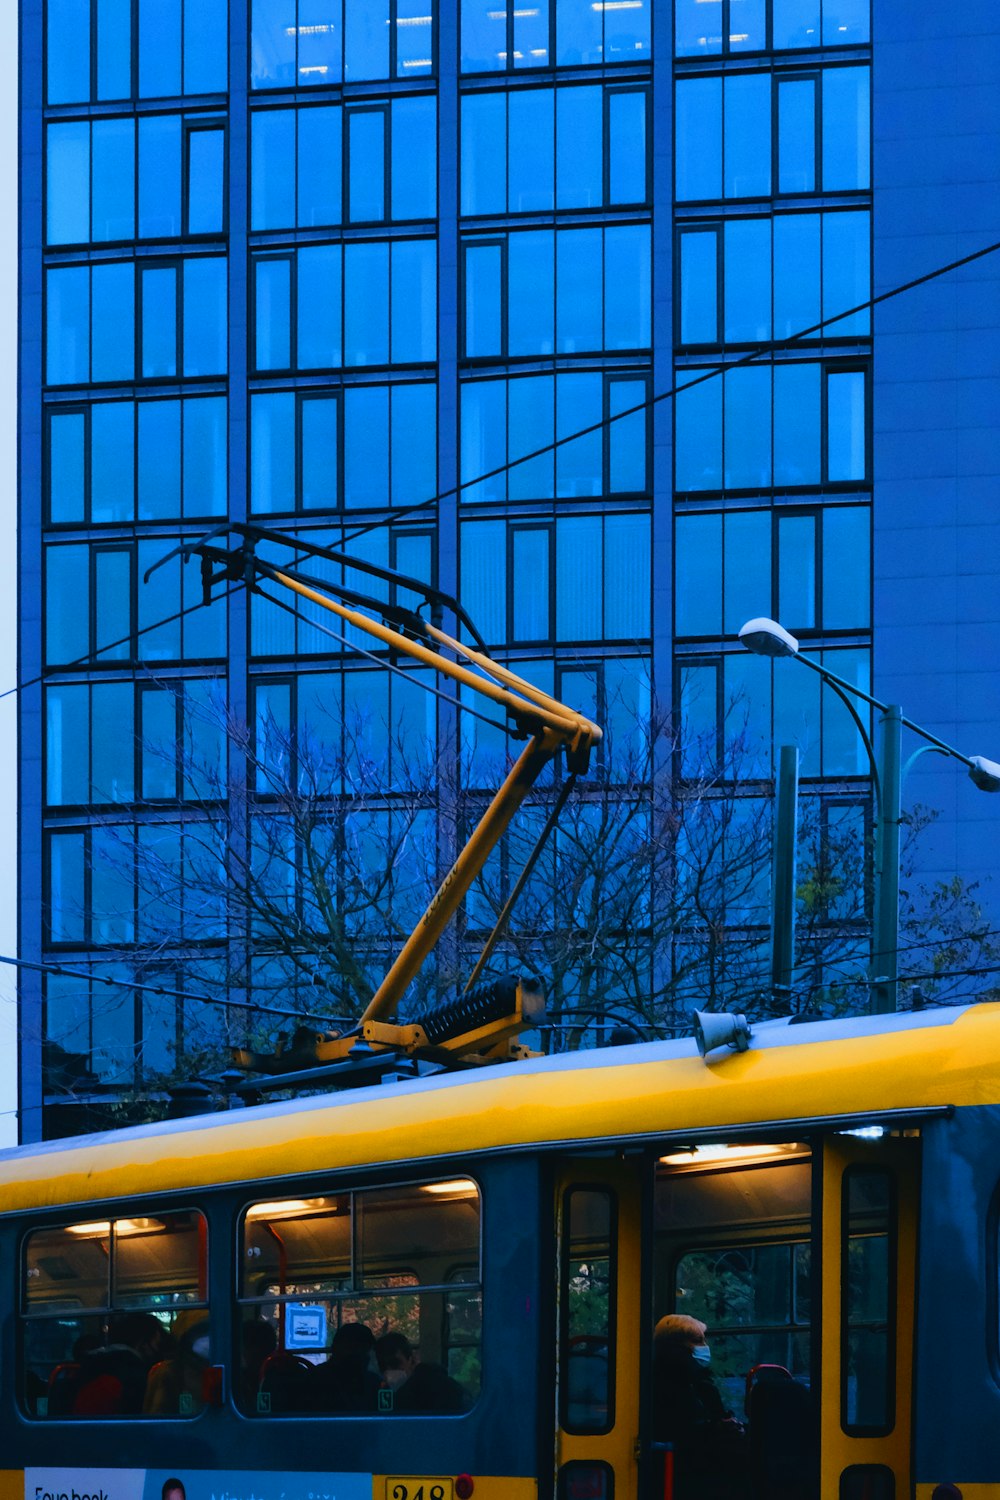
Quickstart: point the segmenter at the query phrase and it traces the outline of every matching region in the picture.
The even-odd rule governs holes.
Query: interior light
[[[274,1202],[266,1202],[253,1205],[247,1212],[247,1220],[270,1219],[291,1217],[299,1214],[336,1211],[336,1200],[324,1198],[285,1200]]]
[[[596,11],[612,11],[643,8],[644,0],[592,0],[592,9]]]
[[[133,1236],[165,1232],[167,1226],[159,1218],[144,1218],[121,1219],[116,1221],[114,1225],[116,1236]]]
[[[397,18],[397,27],[416,26],[421,26],[430,25],[432,21],[432,16],[424,16],[401,18]]]
[[[799,1143],[763,1144],[745,1144],[705,1143],[674,1152],[659,1159],[660,1166],[691,1166],[718,1163],[730,1164],[751,1161],[766,1161],[794,1154],[801,1154],[806,1148]]]
[[[547,49],[541,48],[530,50],[530,55],[534,57],[542,57],[547,55]]]
[[[730,42],[733,43],[744,42],[748,40],[748,33],[742,33],[740,34],[730,34]]]
[[[293,36],[297,35],[302,36],[320,34],[326,34],[335,28],[325,22],[297,27],[293,26],[285,28],[286,35]]]
[[[840,1132],[840,1134],[861,1139],[875,1140],[883,1138],[887,1133],[885,1127],[875,1125]]]
[[[303,75],[318,73],[324,76],[329,70],[327,65],[313,65],[311,66],[303,66],[299,68],[299,73]]]
[[[403,60],[403,68],[428,68],[432,66],[432,59],[428,58],[421,59]]]
[[[67,1232],[82,1237],[95,1238],[109,1236],[111,1227],[109,1221],[92,1221],[65,1227]]]
[[[458,1180],[426,1184],[419,1187],[422,1193],[438,1196],[464,1197],[477,1196],[478,1191],[474,1183],[466,1178]]]

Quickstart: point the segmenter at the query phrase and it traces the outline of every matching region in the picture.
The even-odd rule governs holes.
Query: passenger
[[[199,1311],[182,1327],[175,1351],[170,1357],[155,1364],[149,1372],[143,1404],[144,1415],[163,1415],[194,1414],[205,1405],[205,1373],[209,1367],[209,1320]]]
[[[312,1385],[318,1410],[326,1412],[374,1412],[377,1408],[380,1379],[374,1357],[375,1337],[366,1324],[348,1321],[338,1329],[333,1340],[328,1360],[317,1367]]]
[[[655,1441],[672,1444],[674,1452],[674,1500],[743,1500],[748,1492],[745,1432],[726,1410],[710,1370],[711,1351],[705,1337],[707,1325],[694,1318],[673,1313],[658,1320],[653,1338],[653,1433]]]
[[[274,1325],[262,1318],[255,1318],[242,1325],[241,1364],[239,1379],[239,1401],[244,1410],[255,1411],[263,1366],[277,1348],[278,1338]]]
[[[172,1353],[172,1341],[163,1324],[151,1313],[131,1310],[116,1317],[109,1327],[109,1343],[86,1354],[81,1364],[79,1380],[72,1409],[74,1415],[104,1415],[137,1414],[142,1412],[149,1372],[152,1366]]]
[[[398,1332],[390,1332],[379,1338],[375,1345],[376,1356],[385,1386],[393,1392],[391,1409],[396,1413],[458,1414],[466,1410],[467,1405],[463,1389],[439,1364],[421,1361],[417,1352],[406,1337]]]

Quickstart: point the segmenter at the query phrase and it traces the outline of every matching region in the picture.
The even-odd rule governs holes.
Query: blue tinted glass
[[[505,641],[506,560],[505,527],[503,522],[466,523],[461,526],[461,550],[460,597],[463,605],[489,644],[499,644]]]
[[[770,194],[771,184],[771,79],[769,73],[727,77],[724,84],[725,144],[724,167],[724,196],[729,197],[750,197]]]
[[[461,67],[463,72],[479,72],[504,70],[507,61],[506,10],[499,7],[491,0],[461,0]]]
[[[97,0],[97,99],[104,100],[128,98],[132,94],[131,79],[131,0]]]
[[[766,35],[766,7],[765,0],[730,0],[730,31],[729,40],[731,52],[764,50],[767,46]]]
[[[384,243],[370,244],[347,244],[344,248],[344,365],[383,365],[389,363],[389,246]]]
[[[695,664],[681,666],[679,673],[679,712],[681,732],[681,773],[685,776],[702,777],[713,768],[718,754],[718,671],[715,665]]]
[[[227,90],[228,16],[227,0],[200,0],[200,4],[192,5],[189,1],[184,8],[184,32],[183,39],[184,57],[183,84],[185,94],[222,93]]]
[[[108,380],[131,379],[134,372],[134,272],[132,263],[94,265],[92,272],[91,296],[92,300],[91,317],[92,328],[91,377],[95,382]]]
[[[437,334],[435,281],[436,263],[436,240],[400,240],[393,247],[393,287],[391,291],[391,350],[394,365],[421,365],[435,359]]]
[[[771,221],[767,219],[728,220],[725,226],[724,338],[726,342],[763,342],[770,339],[771,317]]]
[[[554,326],[554,237],[551,230],[512,234],[508,237],[508,295],[507,299],[508,351],[512,356],[523,354],[550,354],[553,350]]]
[[[177,716],[177,699],[172,691],[160,689],[148,689],[141,692],[139,699],[141,719],[141,796],[145,799],[173,798],[176,794]]]
[[[296,0],[252,0],[251,15],[251,86],[257,88],[292,86],[295,82],[296,48]]]
[[[483,502],[506,499],[505,473],[493,473],[507,462],[506,426],[506,380],[466,382],[461,389],[461,498],[466,502]],[[491,479],[480,484],[471,483],[486,473],[494,474]]]
[[[181,121],[179,116],[165,115],[139,119],[139,235],[143,238],[166,238],[180,236],[181,229]]]
[[[499,355],[502,349],[503,332],[501,319],[502,299],[501,279],[502,271],[502,246],[471,242],[465,246],[464,261],[465,283],[464,327],[465,335],[465,356],[471,358]]]
[[[85,685],[50,687],[46,693],[46,800],[51,805],[83,804],[89,800],[90,787],[88,774],[89,726],[89,688]]]
[[[84,834],[80,831],[67,831],[49,834],[49,938],[52,943],[74,942],[82,940],[85,934],[85,902],[84,889],[85,873]]]
[[[646,145],[646,95],[644,91],[611,92],[608,97],[608,162],[609,202],[613,204],[644,203],[647,197]]]
[[[91,409],[91,519],[94,523],[130,521],[134,514],[134,410],[132,402],[97,403]]]
[[[821,321],[820,300],[820,216],[816,214],[777,215],[773,222],[774,286],[774,334],[776,338],[787,338],[808,328],[813,328]]]
[[[52,413],[49,426],[49,517],[54,522],[83,521],[85,514],[85,480],[84,465],[85,443],[85,418],[82,412]]]
[[[140,520],[153,520],[179,517],[181,510],[180,482],[181,478],[181,403],[177,400],[138,403],[138,515]]]
[[[46,379],[49,384],[86,383],[89,378],[89,273],[88,267],[50,268],[46,274]]]
[[[199,516],[225,514],[227,497],[226,402],[222,396],[185,400],[184,406],[183,466],[184,470],[184,514]]]
[[[389,393],[386,387],[357,387],[344,392],[344,504],[350,507],[376,506],[383,507],[387,504],[389,489]]]
[[[436,211],[436,108],[433,96],[416,96],[411,98],[400,98],[392,100],[391,214],[394,219],[434,218]]]
[[[812,47],[818,46],[820,42],[820,9],[819,0],[773,0],[773,47],[777,50]]]
[[[590,0],[556,0],[556,65],[602,64],[603,58],[602,11],[595,8]]]
[[[95,654],[101,662],[126,659],[131,655],[128,639],[130,633],[132,561],[131,552],[126,550],[98,550],[94,554],[94,584]]]
[[[347,115],[348,131],[348,189],[349,219],[355,222],[381,221],[386,215],[385,170],[386,166],[385,137],[386,116],[382,109],[350,110]]]
[[[870,41],[870,16],[871,0],[825,0],[823,11],[823,45],[840,45]]]
[[[776,364],[774,370],[774,484],[793,485],[814,484],[820,482],[820,366],[816,364]]]
[[[193,611],[186,616],[183,629],[184,655],[188,658],[221,658],[225,656],[227,647],[226,610],[221,605],[221,599],[208,608],[194,608],[201,604],[202,593],[199,570],[188,566],[183,569],[181,577],[182,591],[180,604]]]
[[[268,393],[251,395],[251,438],[250,471],[251,506],[258,513],[293,510],[294,506],[295,476],[295,396],[291,393]]]
[[[768,367],[749,366],[728,371],[724,378],[725,396],[725,483],[727,488],[768,486],[771,479],[771,373]]]
[[[723,629],[726,634],[735,635],[746,621],[752,618],[769,615],[772,608],[771,595],[771,517],[768,511],[728,514],[725,519],[724,586],[724,606]]]
[[[222,231],[224,219],[223,189],[224,185],[225,135],[221,128],[193,130],[188,137],[189,163],[188,188],[188,234],[216,234]]]
[[[224,373],[226,367],[227,326],[226,303],[226,259],[221,257],[186,259],[184,263],[184,374],[190,376]]]
[[[291,262],[287,259],[258,259],[254,268],[255,304],[255,365],[258,370],[288,368],[291,364]]]
[[[870,73],[867,67],[825,69],[823,76],[823,186],[825,191],[850,190],[866,191],[870,186]]]
[[[682,388],[675,399],[675,485],[678,491],[694,491],[721,488],[722,474],[722,378],[711,378],[688,390]]]
[[[176,376],[178,372],[177,355],[177,271],[172,267],[143,268],[141,274],[142,298],[142,357],[141,374],[147,378]]]
[[[644,515],[610,515],[605,518],[603,591],[605,612],[604,631],[609,638],[634,640],[648,637],[650,633],[650,539],[649,518]]]
[[[650,245],[650,230],[648,225],[623,225],[607,228],[604,232],[605,241],[604,292],[604,347],[608,349],[639,349],[648,347],[650,342],[651,286]]]
[[[417,77],[431,73],[433,64],[433,29],[432,22],[433,0],[396,0],[396,76],[402,78]]]
[[[862,370],[847,371],[830,371],[827,376],[827,478],[830,482],[864,480],[866,472],[865,374]]]
[[[811,79],[778,80],[778,191],[793,193],[813,192],[816,187],[815,120],[815,82]]]
[[[298,116],[298,222],[301,227],[336,224],[341,221],[341,110],[339,106],[321,106],[300,110]]]
[[[82,545],[48,547],[45,554],[46,588],[45,656],[48,663],[67,663],[87,654],[88,646],[89,587],[88,582],[88,549]]]
[[[647,412],[641,410],[610,423],[608,430],[609,486],[611,494],[645,492],[647,486],[646,469],[646,448]],[[647,399],[646,383],[641,380],[611,379],[608,388],[609,417],[614,417],[619,413],[640,405]]]
[[[556,324],[556,349],[558,353],[575,353],[601,350],[602,344],[602,231],[598,229],[560,230],[556,237],[556,285],[558,289]]]
[[[101,120],[93,122],[93,137],[92,234],[95,241],[125,240],[135,238],[135,128],[132,120]]]
[[[345,0],[345,80],[352,81],[362,79],[383,79],[389,77],[389,11],[388,0]]]
[[[90,0],[48,0],[46,11],[47,87],[47,102],[51,104],[89,101],[91,89],[90,64]]]
[[[829,687],[824,686],[822,708],[822,774],[826,776],[847,775],[869,775],[871,767],[863,742],[843,703]],[[860,649],[822,652],[823,665],[865,693],[870,693],[870,652]]]
[[[674,43],[676,56],[707,55],[722,52],[722,0],[675,0],[675,30]]]
[[[820,678],[809,670],[795,671],[773,671],[773,739],[775,744],[796,744],[800,752],[800,775],[815,776],[820,774]]]
[[[533,5],[515,7],[513,15],[514,27],[514,43],[513,60],[515,68],[530,68],[545,67],[549,65],[549,26],[550,0],[538,0]]]
[[[396,385],[391,388],[392,442],[391,502],[395,505],[404,505],[427,499],[436,492],[437,442],[436,386],[429,384],[414,385]]]
[[[603,384],[601,375],[595,372],[563,372],[556,376],[556,438],[562,439],[601,423],[603,415]],[[602,493],[602,432],[599,425],[598,430],[566,442],[556,450],[556,493],[559,498],[597,496]]]
[[[181,565],[179,559],[173,559],[154,571],[138,592],[138,621],[141,631],[142,650],[145,657],[155,659],[179,658],[181,654],[181,621],[172,618],[180,608]],[[155,542],[145,542],[138,546],[138,569],[140,576],[155,562],[163,558],[162,546],[157,552]]]
[[[860,306],[871,297],[870,218],[868,211],[842,213],[828,213],[823,216],[823,318],[830,318],[845,309]],[[826,325],[823,337],[842,337],[846,335],[866,335],[870,330],[870,310],[865,308],[850,317]]]
[[[304,248],[298,252],[298,365],[302,368],[337,367],[342,361],[341,336],[341,249],[337,244]],[[351,247],[354,251],[368,247]]]
[[[465,215],[503,213],[506,207],[505,187],[506,171],[506,96],[502,92],[464,95],[461,102],[461,213]]]
[[[513,379],[508,382],[508,458],[511,463],[517,458],[548,446],[553,442],[555,415],[555,381],[551,374]],[[525,500],[551,498],[554,492],[554,469],[552,452],[547,452],[529,461],[517,464],[508,471],[508,497],[513,500]]]
[[[599,207],[603,202],[603,164],[602,91],[599,86],[561,87],[556,92],[556,158],[557,208]]]
[[[814,516],[778,516],[778,616],[791,631],[814,628],[817,624],[816,523]]]
[[[716,636],[722,633],[722,517],[718,515],[690,515],[677,518],[675,533],[675,629],[678,636]]]
[[[295,221],[295,110],[256,110],[251,116],[251,229],[256,230],[294,226]]]
[[[159,97],[180,95],[182,91],[181,55],[181,0],[139,0],[139,97]]]
[[[678,201],[721,198],[722,194],[722,80],[717,78],[679,80],[676,86],[675,190]]]
[[[553,187],[554,157],[553,91],[549,89],[512,92],[508,97],[508,195],[510,212],[539,212],[553,209],[554,204]]]
[[[718,233],[714,230],[690,230],[680,234],[680,343],[715,343],[718,339]]]
[[[46,239],[49,244],[83,243],[90,239],[89,196],[90,170],[90,124],[84,121],[50,125],[47,130]]]
[[[335,509],[338,503],[338,403],[334,396],[302,400],[300,408],[301,416],[301,503],[304,508],[318,508]]]
[[[870,623],[871,608],[869,571],[871,551],[870,514],[867,507],[844,507],[830,506],[823,513],[823,626],[827,629],[844,629],[867,628]]]
[[[512,533],[511,560],[512,641],[548,641],[551,634],[549,603],[549,533],[547,528],[515,528]]]
[[[339,0],[298,0],[298,44],[297,81],[300,86],[337,84],[341,81],[343,72],[344,31],[341,22]],[[348,11],[350,5],[364,4],[364,0],[345,0],[344,10]],[[371,8],[377,10],[379,5],[375,4]]]
[[[604,61],[609,64],[644,62],[649,59],[651,51],[651,21],[653,0],[639,0],[639,3],[618,7],[606,4],[603,12],[604,34]]]
[[[585,516],[557,521],[556,570],[556,639],[563,641],[597,640],[602,637],[603,551],[602,523],[599,517]]]

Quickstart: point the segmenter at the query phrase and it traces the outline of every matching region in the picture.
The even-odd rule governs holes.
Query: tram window
[[[894,1235],[894,1205],[890,1174],[882,1169],[850,1167],[845,1173],[843,1185],[842,1340],[841,1422],[845,1432],[858,1435],[890,1432],[894,1424],[893,1301],[891,1282],[892,1251]]]
[[[840,1479],[839,1500],[895,1500],[895,1476],[891,1470],[881,1465],[854,1465],[843,1471]]]
[[[79,1223],[36,1231],[25,1240],[23,1262],[23,1352],[21,1396],[28,1413],[40,1418],[152,1416],[191,1416],[205,1406],[210,1374],[206,1223],[202,1214],[193,1211]]]
[[[259,1203],[248,1209],[244,1222],[241,1288],[242,1342],[237,1397],[247,1414],[457,1414],[469,1407],[479,1394],[482,1310],[479,1192],[472,1180],[459,1180]]]
[[[613,1317],[616,1271],[613,1252],[615,1201],[607,1189],[573,1188],[566,1193],[564,1216],[564,1257],[562,1279],[562,1339],[561,1424],[568,1433],[597,1433],[609,1431],[614,1424],[614,1336]]]
[[[609,1465],[602,1462],[591,1462],[573,1461],[560,1468],[558,1494],[559,1500],[613,1500],[614,1490],[614,1475]]]

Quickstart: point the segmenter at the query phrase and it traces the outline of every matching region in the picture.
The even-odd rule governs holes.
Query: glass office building
[[[431,733],[455,735],[454,721],[299,620],[240,591],[200,611],[198,573],[177,558],[144,577],[179,541],[230,518],[354,547],[358,555],[432,580],[461,599],[494,650],[536,681],[621,727],[666,704],[681,725],[681,770],[741,729],[739,780],[749,798],[768,795],[775,743],[796,743],[825,818],[864,825],[870,797],[869,759],[848,717],[810,672],[775,668],[739,649],[735,634],[748,616],[774,615],[844,678],[893,698],[951,739],[978,725],[992,665],[958,643],[956,620],[995,619],[995,470],[997,274],[989,262],[948,294],[929,289],[872,317],[868,297],[989,239],[997,214],[996,22],[976,5],[961,23],[928,0],[905,10],[854,0],[371,0],[22,0],[21,418],[21,956],[94,972],[94,981],[22,972],[22,1134],[59,1133],[58,1104],[86,1074],[123,1089],[172,1066],[186,1035],[185,987],[208,985],[218,931],[204,911],[164,910],[131,872],[149,858],[183,868],[203,793],[170,743],[223,754],[218,695],[251,726],[266,712],[294,726],[321,696],[338,722],[358,703],[387,724],[414,713]],[[934,859],[981,873],[991,829],[950,778],[918,788],[947,809]],[[131,949],[155,950],[160,996],[127,988]],[[948,78],[935,78],[938,35],[946,35]],[[921,639],[915,608],[941,629]]]

